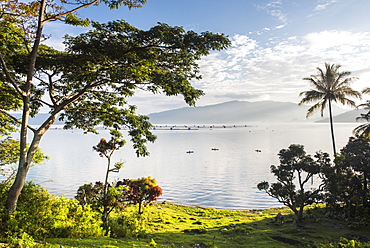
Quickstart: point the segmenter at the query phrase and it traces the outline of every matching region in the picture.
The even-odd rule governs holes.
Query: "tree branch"
[[[10,118],[15,122],[19,124],[23,123],[22,122],[16,118],[15,117],[4,110],[0,109],[0,112],[4,113],[4,114]],[[36,129],[35,129],[29,125],[27,125],[27,128],[31,130],[31,131],[35,133],[36,131]]]
[[[25,96],[24,92],[19,88],[16,82],[10,74],[8,68],[7,68],[5,60],[4,60],[2,55],[0,52],[0,58],[1,64],[3,68],[7,78],[10,82],[14,88],[20,95]]]
[[[43,22],[45,23],[50,21],[59,20],[61,20],[58,18],[60,18],[67,15],[75,12],[83,8],[96,4],[98,1],[99,0],[95,0],[90,3],[87,3],[79,6],[69,11],[55,15],[49,18],[46,18]]]

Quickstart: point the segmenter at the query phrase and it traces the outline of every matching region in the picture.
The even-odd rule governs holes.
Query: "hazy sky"
[[[309,89],[308,82],[301,79],[317,73],[316,67],[323,67],[325,62],[343,65],[341,70],[352,71],[352,76],[359,77],[352,86],[356,91],[370,86],[370,0],[203,0],[150,0],[142,8],[129,10],[123,7],[118,10],[112,11],[103,6],[89,8],[80,12],[82,16],[101,22],[122,19],[141,29],[148,29],[160,22],[198,32],[207,31],[223,33],[229,36],[233,46],[224,51],[212,53],[199,62],[203,79],[192,83],[195,87],[203,90],[207,94],[198,101],[197,106],[201,106],[235,100],[256,101],[266,100],[300,102],[299,93]],[[140,113],[145,114],[186,106],[181,97],[168,97],[146,93],[139,93],[129,101],[137,105]],[[48,24],[45,31],[51,33],[53,37],[47,42],[57,48],[62,48],[61,37],[67,33],[74,35],[80,33],[82,28],[70,28],[66,30],[64,25],[53,23]]]

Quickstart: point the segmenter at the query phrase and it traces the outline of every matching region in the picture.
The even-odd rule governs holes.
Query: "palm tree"
[[[340,102],[341,104],[348,105],[352,107],[357,107],[354,101],[347,98],[347,96],[357,98],[361,98],[361,93],[352,89],[349,85],[352,81],[356,79],[355,77],[347,77],[351,74],[349,71],[339,72],[338,69],[342,66],[333,64],[325,63],[325,71],[317,67],[318,74],[302,79],[309,81],[313,89],[308,91],[301,92],[299,96],[304,96],[299,105],[306,103],[316,102],[313,106],[308,109],[306,117],[311,116],[316,110],[320,109],[321,115],[323,117],[323,112],[328,105],[332,141],[334,156],[336,153],[333,121],[332,114],[332,101],[336,102]]]
[[[357,136],[362,136],[368,139],[370,138],[370,100],[367,100],[367,102],[363,104],[361,104],[357,107],[362,107],[367,110],[368,110],[368,112],[364,114],[360,114],[360,117],[357,117],[356,120],[365,120],[368,122],[356,127],[353,131],[353,133]],[[366,88],[361,92],[365,94],[367,93],[370,93],[370,88]]]

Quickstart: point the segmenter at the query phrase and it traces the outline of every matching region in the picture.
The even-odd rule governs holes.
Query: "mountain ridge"
[[[309,106],[305,105],[299,106],[298,104],[289,102],[261,101],[256,102],[242,101],[231,101],[212,105],[196,107],[186,107],[149,114],[150,120],[153,124],[212,124],[225,124],[243,124],[253,122],[314,122],[320,120],[321,116],[318,112],[308,119],[306,119],[306,113]],[[342,113],[346,111],[335,106],[334,111],[338,113]]]
[[[157,112],[149,114],[150,121],[154,124],[243,124],[243,125],[255,122],[299,122],[321,122],[328,122],[328,118],[322,118],[318,111],[311,117],[306,120],[306,114],[309,106],[305,105],[299,106],[295,103],[289,102],[263,101],[254,102],[244,101],[230,101],[211,105],[192,107],[187,107]],[[344,109],[334,106],[333,110],[334,116],[334,122],[356,122],[356,117],[360,116],[361,110],[352,110],[348,111]],[[30,118],[29,125],[40,125],[48,114],[39,113],[35,118]],[[53,124],[58,125],[63,125],[64,123],[58,120]],[[22,114],[15,114],[16,118],[20,118]]]

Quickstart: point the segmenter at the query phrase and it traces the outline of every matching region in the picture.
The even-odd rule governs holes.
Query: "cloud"
[[[265,11],[267,14],[273,17],[277,20],[280,24],[269,27],[265,27],[259,30],[254,32],[250,32],[250,34],[262,35],[270,31],[281,29],[287,26],[288,22],[287,14],[284,11],[283,4],[282,0],[272,0],[274,1],[270,1],[264,5],[259,4],[254,6],[258,9]]]
[[[199,61],[202,79],[192,83],[195,87],[203,90],[207,94],[198,101],[197,106],[213,104],[233,100],[257,101],[265,100],[300,102],[299,93],[308,89],[309,85],[301,79],[316,73],[316,67],[323,67],[325,62],[341,64],[343,70],[351,71],[353,76],[360,78],[353,85],[353,89],[360,90],[367,87],[370,80],[370,71],[368,67],[370,63],[370,32],[356,32],[336,30],[325,30],[327,31],[309,33],[303,36],[292,36],[284,38],[271,37],[267,42],[262,42],[247,35],[237,34],[231,37],[232,46],[225,51],[213,52]],[[186,107],[182,97],[169,97],[140,92],[133,97],[129,102],[139,106],[139,113],[145,114],[170,109]],[[51,39],[46,42],[52,45],[60,44],[58,36],[54,36],[55,40]],[[281,1],[275,1],[277,5]],[[58,27],[53,25],[54,29]]]
[[[216,98],[250,100],[269,99],[279,101],[291,101],[296,102],[300,100],[298,96],[299,92],[306,90],[310,86],[301,78],[316,74],[316,67],[323,67],[325,62],[341,64],[343,70],[353,71],[353,76],[361,78],[353,84],[353,88],[360,90],[366,86],[370,79],[370,74],[367,66],[370,62],[370,33],[366,32],[355,33],[347,31],[337,31],[333,30],[307,34],[299,37],[295,36],[273,43],[266,45],[258,42],[245,35],[235,35],[232,39],[232,47],[226,51],[214,53],[204,58],[200,63],[203,80],[194,83],[196,87],[203,89],[206,93],[205,99],[210,96],[209,100],[213,102]]]
[[[269,1],[267,4],[263,5],[256,5],[257,8],[260,9],[264,10],[269,14],[280,21],[282,23],[285,25],[288,22],[286,13],[284,13],[282,6],[283,5],[282,0],[272,0],[274,1]]]
[[[321,11],[326,9],[331,5],[336,3],[337,2],[339,1],[337,0],[319,0],[318,3],[320,4],[317,4],[314,10],[317,11]]]

